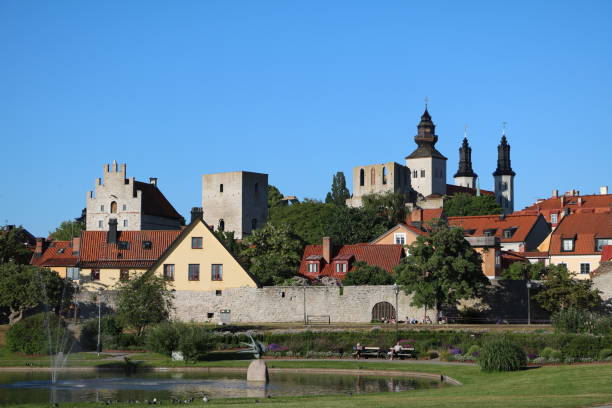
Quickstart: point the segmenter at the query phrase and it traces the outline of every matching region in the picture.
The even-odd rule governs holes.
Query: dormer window
[[[516,230],[516,228],[508,228],[503,231],[503,237],[506,238],[511,238]]]
[[[63,254],[65,250],[65,248],[59,248],[57,252],[59,254]]]
[[[404,233],[395,233],[394,236],[394,243],[400,245],[405,245],[406,241],[406,234]]]
[[[558,214],[552,214],[551,213],[550,218],[551,223],[556,224],[558,221]]]
[[[569,252],[574,251],[574,239],[563,239],[562,242],[562,250],[565,252]]]
[[[475,229],[467,229],[466,231],[465,229],[465,234],[469,235],[473,235],[476,231]]]
[[[596,250],[597,252],[601,252],[602,251],[604,246],[611,245],[612,245],[612,238],[600,238],[596,239]]]
[[[129,248],[129,242],[127,241],[118,241],[118,249],[123,250],[128,250]]]
[[[335,272],[338,273],[346,273],[348,269],[348,262],[335,262]]]
[[[308,273],[318,273],[319,267],[319,262],[317,261],[311,261],[310,263],[309,261],[307,265],[308,269]]]
[[[490,229],[485,229],[484,232],[484,236],[489,236],[487,237],[493,236],[495,235],[496,229],[494,228]]]
[[[142,248],[148,250],[150,250],[152,247],[152,242],[150,241],[143,241],[142,244]]]

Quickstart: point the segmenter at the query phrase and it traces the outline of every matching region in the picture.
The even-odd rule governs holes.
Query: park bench
[[[402,347],[400,351],[398,353],[396,357],[401,358],[399,359],[410,358],[416,358],[415,348],[413,347]]]
[[[307,324],[327,324],[331,324],[331,320],[329,315],[321,315],[317,316],[313,315],[308,315],[307,318]]]
[[[361,356],[367,359],[369,357],[380,358],[384,356],[384,352],[383,351],[382,352],[380,347],[366,346],[364,346],[362,351]]]

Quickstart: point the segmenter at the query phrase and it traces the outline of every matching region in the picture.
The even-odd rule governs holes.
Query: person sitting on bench
[[[355,352],[354,354],[358,360],[360,358],[363,350],[363,346],[359,343],[357,343],[355,347]]]

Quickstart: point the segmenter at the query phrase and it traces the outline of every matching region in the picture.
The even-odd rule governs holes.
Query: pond
[[[160,400],[169,402],[174,399],[184,400],[192,398],[201,400],[205,396],[212,398],[299,396],[329,394],[345,394],[404,391],[444,386],[435,380],[399,377],[324,374],[270,373],[270,382],[266,385],[246,382],[246,373],[221,373],[160,371],[139,373],[128,376],[121,372],[98,371],[88,372],[67,372],[61,373],[58,381],[53,385],[49,380],[49,373],[33,372],[20,372],[0,373],[0,404],[61,402],[130,401]]]

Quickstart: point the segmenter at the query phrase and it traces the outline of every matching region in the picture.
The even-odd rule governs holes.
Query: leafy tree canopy
[[[262,285],[272,285],[285,280],[293,276],[297,273],[301,259],[303,245],[299,237],[292,233],[287,225],[277,225],[270,223],[266,223],[265,226],[255,231],[244,240],[246,246],[241,255],[249,260],[251,274],[255,276]]]
[[[25,230],[21,227],[15,227],[17,228],[4,229],[0,229],[0,264],[11,262],[21,263],[24,264],[29,263],[32,253],[26,246],[27,238]]]
[[[58,312],[63,308],[71,304],[74,293],[74,288],[70,282],[59,277],[57,273],[47,269],[29,265],[18,264],[10,262],[0,265],[0,306],[9,308],[9,325],[21,320],[23,313],[44,304],[49,309]]]
[[[85,225],[77,221],[63,221],[54,231],[50,233],[49,237],[54,240],[63,241],[71,240],[72,238],[80,236],[81,230],[85,229]]]
[[[346,206],[346,200],[350,197],[350,193],[346,185],[346,181],[345,176],[343,172],[337,172],[333,177],[332,183],[331,190],[326,196],[325,203],[329,203],[334,204],[341,206]]]
[[[370,212],[376,213],[384,219],[386,220],[387,226],[391,227],[399,223],[405,222],[407,212],[405,204],[406,204],[405,197],[402,193],[387,193],[385,194],[377,194],[367,195],[362,197],[363,209]]]
[[[235,239],[233,231],[222,231],[218,229],[213,232],[223,245],[239,262],[247,271],[249,267],[248,260],[240,255],[245,246],[242,241],[239,241]]]
[[[354,267],[346,276],[342,283],[346,286],[355,285],[387,285],[392,284],[396,281],[393,276],[383,269],[377,266],[368,265],[366,262],[360,261],[355,263]]]
[[[326,233],[325,229],[333,220],[338,210],[334,205],[306,201],[288,206],[279,206],[270,210],[270,216],[268,222],[276,226],[287,225],[291,231],[307,244],[319,244],[322,238]]]
[[[546,272],[545,281],[543,285],[540,289],[533,297],[540,305],[543,309],[553,313],[558,312],[563,309],[572,308],[580,310],[592,310],[601,306],[603,302],[600,295],[600,291],[593,287],[593,282],[589,279],[580,280],[574,279],[574,275],[568,271],[565,265],[549,265]]]
[[[148,326],[165,321],[169,318],[172,307],[173,295],[166,285],[166,281],[162,277],[149,273],[144,274],[128,280],[118,282],[115,288],[117,292],[116,297],[116,314],[119,320],[122,324],[135,330],[138,337],[141,336]]]
[[[397,280],[406,293],[413,296],[412,301],[413,306],[440,309],[442,305],[454,305],[460,300],[474,297],[489,283],[481,268],[481,258],[464,238],[461,228],[449,228],[447,224],[439,223],[434,225],[430,236],[419,236],[415,242],[410,245],[410,255],[401,262],[395,269]]]
[[[494,196],[488,195],[474,196],[467,193],[459,193],[451,198],[444,201],[444,210],[447,216],[466,216],[483,215],[502,214],[502,209],[496,201]]]
[[[278,188],[272,185],[268,185],[268,208],[273,208],[279,206],[281,201],[284,196],[283,195]]]
[[[502,271],[501,275],[501,279],[512,280],[538,280],[543,278],[546,273],[546,269],[544,265],[540,263],[536,263],[532,264],[528,262],[514,262],[509,267]]]

